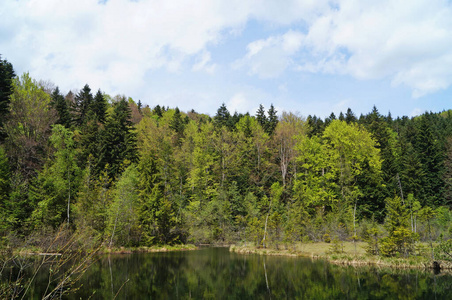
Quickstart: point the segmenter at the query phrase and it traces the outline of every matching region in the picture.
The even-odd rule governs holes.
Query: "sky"
[[[384,115],[391,111],[392,116],[414,116],[427,111],[438,112],[452,108],[452,2],[448,0],[379,0],[283,0],[60,0],[2,0],[0,7],[0,56],[12,63],[17,75],[29,72],[34,79],[52,82],[64,93],[81,89],[87,83],[94,92],[99,89],[112,96],[121,94],[154,108],[156,104],[214,115],[223,102],[231,112],[255,114],[261,103],[267,110],[272,103],[279,112],[286,111],[297,112],[302,116],[315,115],[322,118],[351,109],[357,116],[370,112],[374,105]]]

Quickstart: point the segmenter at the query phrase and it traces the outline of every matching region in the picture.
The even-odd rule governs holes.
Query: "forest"
[[[368,242],[370,252],[389,256],[413,254],[417,242],[434,242],[440,245],[450,243],[452,232],[451,222],[452,188],[452,111],[430,112],[414,117],[382,115],[375,106],[368,114],[356,116],[351,109],[323,119],[295,107],[293,112],[278,112],[272,104],[268,109],[261,105],[257,111],[245,114],[229,112],[223,102],[214,116],[162,106],[150,107],[123,95],[111,96],[101,91],[92,91],[88,84],[80,89],[63,94],[54,83],[36,80],[27,73],[16,75],[12,63],[0,58],[0,247],[32,246],[61,230],[84,233],[85,243],[102,244],[108,247],[130,247],[190,243],[250,243],[263,247],[292,244],[298,242],[359,240]]]

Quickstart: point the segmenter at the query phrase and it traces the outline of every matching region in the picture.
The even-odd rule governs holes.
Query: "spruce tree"
[[[59,88],[57,87],[56,87],[51,96],[52,98],[52,102],[51,102],[53,106],[57,112],[58,116],[57,124],[60,124],[68,128],[70,127],[71,119],[71,117],[66,99],[64,97],[60,92]]]
[[[163,109],[159,106],[161,105],[156,105],[153,110],[153,114],[154,114],[161,118],[163,115]]]
[[[182,119],[180,111],[178,107],[176,107],[176,108],[170,123],[170,128],[175,132],[174,139],[173,143],[178,146],[180,146],[181,145],[184,132],[184,122]]]
[[[320,136],[322,135],[325,128],[325,125],[322,119],[314,115],[314,116],[309,115],[307,119],[307,124],[308,122],[309,128],[308,137],[316,136]]]
[[[74,101],[73,107],[74,121],[76,126],[80,126],[86,122],[87,121],[87,117],[89,112],[92,108],[93,101],[93,97],[91,93],[91,89],[87,83],[82,90],[75,96]]]
[[[3,148],[3,147],[0,146],[0,213],[3,213],[2,208],[3,208],[5,203],[9,197],[10,187],[10,183],[11,177],[8,160],[6,153]],[[0,222],[0,228],[2,224]]]
[[[107,104],[107,102],[100,89],[99,89],[96,94],[93,100],[92,109],[97,119],[100,123],[104,124],[106,120]]]
[[[114,105],[114,109],[112,115],[106,120],[105,129],[102,133],[102,137],[100,155],[98,165],[98,170],[104,168],[108,164],[110,167],[109,174],[110,178],[115,178],[119,175],[123,168],[125,161],[133,162],[137,162],[137,144],[136,135],[133,129],[132,122],[130,121],[131,115],[130,109],[125,98],[123,98]]]
[[[420,198],[423,205],[436,206],[441,205],[442,197],[444,188],[443,177],[444,167],[443,163],[444,159],[444,155],[439,141],[435,134],[434,124],[431,119],[435,117],[430,114],[426,113],[420,119],[418,126],[418,133],[416,137],[416,142],[415,147],[419,155],[420,162],[422,166],[424,175],[422,182],[423,194]]]
[[[278,123],[278,119],[277,112],[272,103],[268,111],[268,121],[267,125],[265,129],[268,135],[273,135],[274,132]]]
[[[353,122],[357,122],[357,119],[355,115],[350,108],[348,108],[345,116],[345,121],[349,124]]]
[[[219,129],[224,126],[229,127],[231,119],[231,116],[224,102],[222,104],[218,110],[217,109],[217,113],[214,118],[214,122],[217,128]]]
[[[0,143],[6,136],[3,130],[3,123],[9,111],[9,105],[10,101],[9,96],[12,94],[13,90],[12,80],[15,76],[14,70],[12,64],[6,60],[2,60],[0,55]]]
[[[261,103],[259,106],[259,108],[256,113],[256,119],[260,125],[261,127],[265,129],[267,126],[268,121],[266,116],[265,113],[264,107]]]

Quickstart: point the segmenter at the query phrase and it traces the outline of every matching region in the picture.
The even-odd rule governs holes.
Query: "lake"
[[[356,268],[333,265],[321,260],[313,260],[305,258],[247,255],[232,253],[226,248],[204,248],[194,251],[105,255],[92,265],[79,282],[82,286],[77,292],[70,295],[68,299],[113,299],[116,295],[116,299],[452,299],[452,276],[441,273],[437,275],[416,270],[405,271],[381,269],[374,267],[366,267]],[[31,289],[32,298],[40,298],[47,283],[44,274],[37,277],[39,282]]]

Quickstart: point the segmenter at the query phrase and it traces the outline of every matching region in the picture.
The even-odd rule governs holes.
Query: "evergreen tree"
[[[406,206],[402,204],[400,197],[386,198],[386,208],[387,214],[385,226],[388,232],[388,237],[381,239],[381,243],[380,248],[383,255],[388,256],[403,255],[406,257],[414,251],[414,243],[416,240],[416,235],[409,230],[409,212]]]
[[[184,127],[184,123],[182,120],[181,114],[179,109],[180,108],[176,107],[173,114],[172,119],[170,123],[170,128],[178,134],[179,134],[183,133]]]
[[[370,132],[377,143],[376,146],[380,150],[382,161],[382,165],[383,179],[386,184],[386,189],[381,191],[378,201],[379,203],[383,203],[384,199],[394,195],[394,193],[399,194],[397,191],[399,185],[397,175],[399,173],[398,164],[396,160],[397,152],[397,142],[396,133],[392,131],[385,119],[378,111],[376,107],[374,106],[371,113],[367,114],[363,121],[366,129]]]
[[[119,175],[125,160],[132,162],[137,161],[136,136],[130,120],[130,110],[127,101],[123,98],[114,105],[114,109],[112,115],[106,120],[105,129],[102,133],[102,137],[100,155],[98,165],[98,169],[103,169],[108,163],[110,167],[109,175],[112,179]]]
[[[445,188],[444,195],[444,202],[443,204],[449,206],[447,207],[452,208],[452,137],[449,136],[447,139],[446,146],[446,151],[445,156],[446,156],[444,164],[445,168],[444,177]]]
[[[73,137],[73,133],[62,125],[58,124],[53,127],[50,140],[56,151],[54,160],[47,164],[36,180],[32,183],[32,188],[30,192],[32,201],[38,203],[37,207],[32,215],[32,219],[35,226],[39,227],[45,225],[49,225],[56,228],[64,222],[73,223],[72,218],[72,208],[81,177],[81,171],[75,159],[76,152]]]
[[[244,115],[237,113],[239,112],[235,112],[234,115],[231,116],[230,121],[228,125],[228,126],[230,130],[234,130],[235,126],[243,116]]]
[[[7,159],[6,153],[3,147],[0,146],[0,213],[4,213],[3,209],[4,207],[5,202],[8,200],[10,191],[10,184],[11,176],[9,168],[8,157]],[[0,224],[0,231],[1,229],[1,222]]]
[[[93,165],[93,175],[98,175],[103,169],[106,165],[99,165],[100,151],[102,144],[103,139],[102,135],[104,132],[104,125],[98,122],[94,116],[89,120],[81,127],[77,141],[78,143],[79,152],[77,158],[80,164],[83,165],[87,163],[89,159]]]
[[[273,105],[272,103],[268,111],[268,122],[266,127],[264,128],[269,136],[273,135],[278,124],[278,119],[277,112]]]
[[[420,163],[421,163],[424,175],[422,178],[422,195],[419,197],[422,205],[436,206],[441,205],[444,185],[443,180],[443,175],[444,167],[443,163],[444,159],[443,154],[439,140],[435,137],[433,118],[430,114],[426,113],[420,119],[418,126],[418,133],[416,137],[416,142],[415,147],[419,155]]]
[[[256,119],[260,125],[263,129],[267,128],[267,124],[268,122],[267,118],[265,114],[264,106],[261,104],[260,103],[259,108],[256,113]]]
[[[93,100],[92,106],[92,110],[96,116],[97,120],[101,123],[104,124],[106,120],[107,108],[107,102],[99,88]]]
[[[153,113],[159,117],[162,117],[163,115],[163,110],[165,109],[161,110],[163,109],[159,106],[161,105],[156,105],[153,110]]]
[[[307,119],[307,122],[310,130],[308,134],[309,137],[311,137],[315,135],[317,136],[321,136],[322,135],[325,128],[325,124],[322,119],[314,115],[314,116],[309,115]]]
[[[225,127],[230,128],[231,116],[227,108],[226,107],[225,103],[222,103],[222,104],[218,110],[217,109],[217,113],[214,118],[214,122],[217,128],[220,129],[221,127]]]
[[[345,121],[349,124],[353,122],[353,123],[358,121],[357,120],[357,119],[355,115],[350,108],[348,108],[345,116]]]
[[[329,117],[326,118],[324,124],[325,122],[325,127],[326,127],[334,120],[336,120],[336,116],[335,116],[334,112],[332,112]]]
[[[76,126],[80,126],[86,122],[87,121],[87,117],[89,113],[92,108],[93,101],[93,97],[91,93],[91,90],[88,84],[86,84],[83,89],[79,91],[79,93],[75,96],[74,100],[73,109],[74,121]]]
[[[176,107],[172,118],[169,126],[175,133],[174,138],[174,142],[173,140],[174,145],[181,146],[184,133],[184,129],[185,125],[183,120],[182,119],[180,111],[178,107]]]
[[[9,106],[10,100],[9,98],[13,91],[12,80],[15,76],[14,70],[12,64],[6,60],[2,60],[0,55],[0,143],[6,136],[3,130],[3,124],[9,111]]]
[[[71,116],[70,114],[69,107],[65,98],[64,97],[60,92],[58,87],[56,87],[51,96],[52,98],[52,104],[53,106],[56,110],[58,114],[58,119],[55,123],[60,124],[68,128],[69,128],[71,123]]]
[[[405,140],[401,140],[401,158],[399,163],[400,165],[400,174],[399,178],[395,178],[396,183],[395,184],[390,192],[395,195],[399,195],[403,201],[408,194],[413,194],[416,198],[421,199],[423,191],[422,180],[425,174],[418,155],[413,146],[413,145]]]

